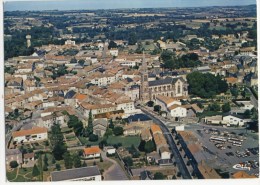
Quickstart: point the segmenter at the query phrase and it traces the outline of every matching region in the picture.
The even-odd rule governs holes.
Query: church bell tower
[[[141,70],[141,83],[140,94],[140,98],[143,103],[145,103],[150,100],[149,96],[149,92],[148,75],[148,71],[147,64],[144,53],[143,51],[143,56]]]

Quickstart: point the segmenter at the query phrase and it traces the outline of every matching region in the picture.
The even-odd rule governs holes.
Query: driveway
[[[103,173],[104,179],[105,181],[110,180],[129,180],[126,175],[125,173],[119,164],[114,160],[107,157],[106,158],[106,154],[107,153],[103,152],[101,154],[104,161],[107,160],[113,163],[113,164],[108,170]]]

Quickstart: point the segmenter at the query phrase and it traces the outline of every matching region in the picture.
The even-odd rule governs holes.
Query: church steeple
[[[148,72],[147,63],[146,61],[144,51],[143,54],[142,62],[141,71],[141,80],[140,97],[141,101],[146,102],[150,100],[149,95],[149,89],[148,76]]]

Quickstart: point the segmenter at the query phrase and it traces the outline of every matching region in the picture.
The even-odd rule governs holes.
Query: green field
[[[132,144],[136,146],[137,148],[139,145],[141,140],[139,136],[109,136],[107,140],[107,143],[111,145],[115,144],[122,143],[122,146],[126,147],[130,147]]]

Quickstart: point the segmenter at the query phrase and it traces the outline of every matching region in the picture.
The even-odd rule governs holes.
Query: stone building
[[[188,85],[186,81],[181,77],[177,77],[173,78],[171,77],[167,77],[163,79],[148,81],[148,74],[147,63],[144,57],[143,56],[143,60],[141,70],[141,83],[140,94],[140,98],[142,102],[146,102],[152,100],[154,101],[156,98],[156,96],[161,95],[169,97],[177,98],[182,99],[186,98],[188,95]]]

